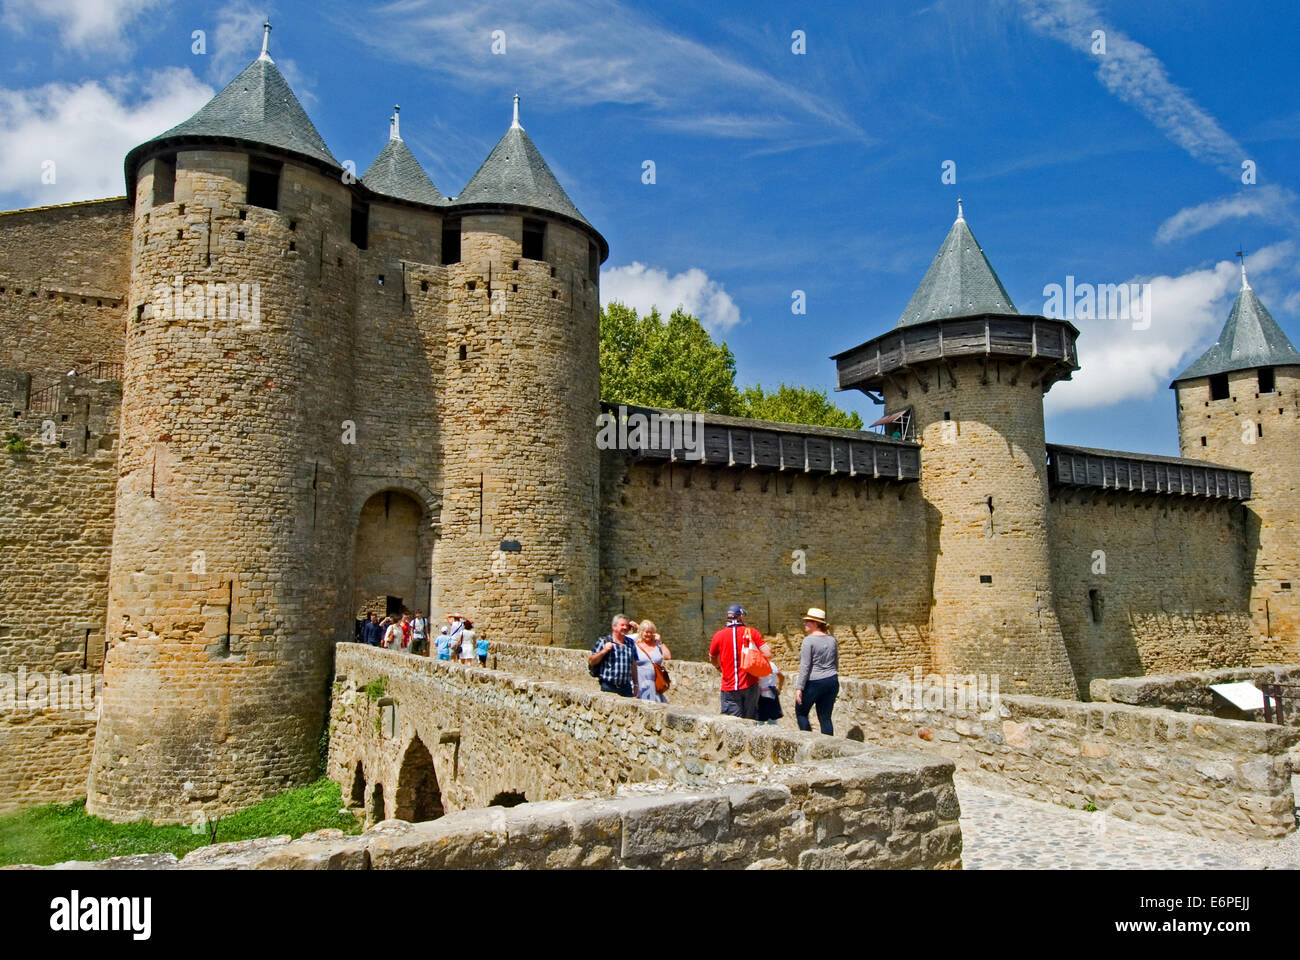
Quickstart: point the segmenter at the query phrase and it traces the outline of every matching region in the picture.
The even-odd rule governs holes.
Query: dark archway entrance
[[[405,751],[399,772],[395,798],[394,818],[414,822],[429,821],[443,816],[444,810],[432,755],[417,736]]]
[[[431,548],[424,530],[423,507],[406,493],[389,490],[372,495],[362,507],[357,524],[353,568],[353,607],[358,618],[373,612],[381,616],[399,614],[404,610],[427,610]]]

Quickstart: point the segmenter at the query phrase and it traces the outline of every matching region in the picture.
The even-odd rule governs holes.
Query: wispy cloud
[[[221,83],[229,81],[259,53],[263,33],[262,24],[270,18],[271,11],[269,6],[247,0],[235,0],[221,8],[216,17],[216,24],[210,39],[208,73],[211,78]]]
[[[1157,230],[1156,239],[1162,244],[1194,236],[1230,220],[1251,217],[1259,217],[1271,222],[1286,222],[1293,227],[1297,226],[1295,213],[1296,195],[1291,191],[1274,185],[1248,186],[1239,192],[1218,199],[1182,209],[1164,221]]]
[[[1163,63],[1148,47],[1130,38],[1104,20],[1096,8],[1085,0],[1019,0],[1019,5],[1027,21],[1036,29],[1086,54],[1097,62],[1097,77],[1108,90],[1143,115],[1169,139],[1198,160],[1212,165],[1229,175],[1240,177],[1242,160],[1248,159],[1246,152],[1186,91],[1172,82]],[[1106,54],[1092,54],[1094,30],[1105,31]]]
[[[668,28],[650,15],[611,0],[539,0],[525,4],[496,0],[450,10],[429,0],[402,0],[367,11],[341,6],[338,14],[359,41],[369,44],[394,60],[415,64],[467,86],[521,87],[528,97],[544,96],[550,102],[582,106],[605,103],[642,106],[652,122],[705,135],[765,139],[831,131],[841,140],[868,141],[862,126],[834,101],[781,80],[740,58]],[[492,54],[493,31],[504,33],[505,54]]]
[[[0,196],[12,197],[20,205],[42,205],[122,194],[122,159],[128,150],[190,116],[213,95],[213,89],[196,78],[188,69],[170,68],[140,77],[112,77],[104,82],[90,81],[79,84],[55,83],[32,89],[0,91]],[[54,183],[42,182],[52,162]]]
[[[1122,402],[1148,398],[1167,388],[1171,379],[1208,347],[1225,322],[1231,300],[1240,288],[1240,267],[1234,261],[1222,261],[1209,268],[1193,269],[1176,276],[1134,277],[1129,283],[1150,283],[1150,327],[1136,330],[1132,320],[1079,320],[1081,368],[1070,381],[1056,385],[1045,400],[1046,413],[1055,414],[1072,410],[1107,407]],[[1263,248],[1250,256],[1251,278],[1258,278],[1288,262],[1296,248],[1290,241]]]
[[[720,283],[710,279],[703,270],[695,267],[671,276],[664,270],[634,262],[628,265],[602,270],[600,284],[602,305],[618,301],[644,314],[655,308],[665,315],[679,307],[700,319],[702,324],[712,333],[724,332],[739,323],[741,318],[739,308]]]
[[[124,32],[128,25],[146,11],[166,4],[170,0],[4,0],[0,5],[0,18],[7,28],[23,34],[38,21],[54,22],[62,41],[78,51],[124,55],[130,51]]]

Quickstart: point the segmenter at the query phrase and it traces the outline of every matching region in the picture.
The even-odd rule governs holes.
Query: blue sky
[[[1052,0],[910,3],[574,3],[288,2],[171,3],[166,0],[0,0],[0,208],[11,208],[120,194],[124,151],[193,113],[258,53],[263,18],[274,22],[271,51],[335,155],[363,170],[384,144],[391,106],[401,103],[403,136],[444,194],[457,194],[509,124],[511,95],[519,89],[524,124],[576,204],[611,243],[602,283],[604,296],[696,311],[737,354],[738,380],[834,387],[833,354],[879,334],[894,324],[965,199],[965,216],[1021,312],[1042,313],[1048,283],[1150,283],[1150,321],[1079,319],[1082,371],[1048,395],[1048,438],[1085,445],[1176,454],[1174,400],[1167,382],[1215,339],[1240,283],[1233,253],[1245,245],[1252,284],[1294,342],[1300,342],[1300,203],[1295,192],[1300,131],[1300,4]],[[879,410],[859,393],[834,399],[873,420]],[[794,290],[806,291],[807,315],[790,312]],[[46,160],[55,160],[56,183],[41,183]],[[956,184],[940,182],[946,160],[955,164]],[[795,30],[804,31],[806,53],[792,51]],[[205,54],[193,53],[195,30],[204,30]],[[655,184],[642,183],[647,160],[655,163]],[[491,52],[497,30],[504,31],[505,53]],[[1253,165],[1255,183],[1243,183],[1243,161]]]

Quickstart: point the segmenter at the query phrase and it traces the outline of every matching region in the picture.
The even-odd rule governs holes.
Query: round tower
[[[519,123],[517,96],[514,122],[445,214],[443,260],[450,261],[445,370],[439,404],[442,427],[442,519],[434,556],[434,605],[440,613],[466,613],[491,638],[547,644],[586,644],[593,635],[599,575],[597,418],[599,414],[599,266],[609,252],[606,242],[574,206]]]
[[[1077,368],[1075,345],[1077,330],[1067,322],[1019,314],[960,214],[894,330],[836,357],[840,389],[855,387],[873,396],[922,448],[921,493],[930,508],[929,536],[934,575],[930,626],[934,668],[940,672],[996,674],[1003,691],[1075,697],[1078,691],[1055,609],[1048,542],[1046,449],[1042,405],[1044,391]]]
[[[1300,355],[1248,283],[1243,259],[1241,288],[1218,340],[1171,384],[1177,396],[1180,455],[1251,471],[1251,497],[1244,506],[1248,562],[1254,566],[1250,606],[1258,638],[1256,663],[1295,662],[1300,653],[1300,511],[1297,507],[1300,488]]]
[[[347,468],[339,431],[348,411],[352,256],[347,239],[352,196],[336,162],[264,49],[262,55],[191,119],[128,153],[125,174],[135,213],[114,541],[111,565],[105,686],[88,787],[88,811],[118,821],[146,815],[156,822],[181,822],[243,806],[315,778],[333,646],[347,622],[344,572]]]

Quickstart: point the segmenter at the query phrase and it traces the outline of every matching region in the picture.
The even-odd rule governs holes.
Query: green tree
[[[863,422],[859,414],[843,411],[828,401],[826,392],[782,383],[776,392],[768,394],[758,383],[740,392],[735,385],[735,358],[725,342],[716,343],[696,317],[676,308],[665,323],[656,309],[641,317],[635,310],[615,301],[602,309],[600,320],[600,369],[601,399],[607,402],[662,407],[791,423],[862,429]]]
[[[746,388],[741,395],[742,415],[749,418],[796,424],[817,425],[861,430],[864,422],[858,413],[842,410],[828,401],[826,392],[804,387],[789,386],[783,383],[776,392],[766,393],[759,383]]]
[[[677,308],[664,322],[656,309],[641,317],[635,310],[617,302],[601,310],[600,349],[601,398],[608,402],[646,405],[738,416],[741,406],[735,383],[735,359],[725,342],[715,343],[698,319]]]

